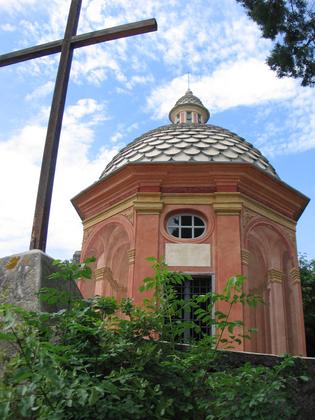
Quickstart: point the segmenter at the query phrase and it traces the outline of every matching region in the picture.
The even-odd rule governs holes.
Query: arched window
[[[197,216],[193,214],[185,213],[180,213],[173,215],[168,219],[167,224],[167,230],[169,234],[177,238],[186,239],[191,239],[199,237],[205,232],[206,227],[205,223],[200,216]]]

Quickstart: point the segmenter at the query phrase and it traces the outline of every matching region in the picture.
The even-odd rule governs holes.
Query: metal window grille
[[[206,276],[196,276],[191,279],[193,280],[187,280],[183,283],[179,285],[175,285],[174,288],[178,299],[186,301],[190,300],[192,297],[206,294],[212,290],[212,279],[210,275]],[[183,321],[192,321],[200,327],[201,331],[199,333],[192,329],[188,329],[184,331],[182,339],[183,342],[188,342],[193,339],[197,340],[202,338],[203,334],[211,335],[212,328],[211,325],[206,325],[196,318],[194,311],[190,309],[191,310],[184,310],[176,320]],[[210,301],[200,303],[200,307],[206,310],[208,305]]]

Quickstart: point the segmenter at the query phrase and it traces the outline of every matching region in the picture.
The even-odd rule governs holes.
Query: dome
[[[120,168],[130,163],[193,163],[219,162],[224,163],[250,163],[272,175],[277,177],[276,171],[259,150],[239,136],[227,130],[217,126],[206,124],[185,124],[169,124],[150,131],[137,138],[118,153],[106,167],[100,178],[103,178]]]
[[[188,89],[185,94],[176,103],[169,113],[169,117],[172,123],[152,130],[137,138],[118,153],[106,167],[100,178],[103,178],[129,163],[193,163],[219,162],[224,163],[249,163],[278,178],[276,171],[258,149],[234,133],[217,126],[206,124],[210,116],[209,112],[199,99]]]

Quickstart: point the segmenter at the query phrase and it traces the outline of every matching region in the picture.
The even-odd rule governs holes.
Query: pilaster
[[[295,267],[290,270],[289,275],[289,287],[291,299],[290,300],[291,321],[293,325],[290,325],[287,327],[292,329],[293,341],[293,347],[292,352],[297,355],[306,355],[305,329],[304,322],[303,306],[300,276],[299,268]]]
[[[216,290],[218,293],[222,292],[228,278],[242,273],[241,256],[240,220],[240,213],[241,209],[239,205],[235,205],[232,209],[224,205],[218,204],[213,206],[216,214],[215,245],[215,259],[216,265],[215,269],[216,273]],[[243,321],[244,317],[242,305],[235,305],[232,310],[231,318]],[[220,302],[217,309],[226,312],[228,308],[226,303]],[[235,350],[244,350],[244,343],[243,343],[235,347]]]
[[[286,321],[284,305],[283,280],[283,272],[279,270],[275,269],[270,269],[267,274],[268,276],[269,302],[270,308],[269,307],[270,321],[271,345],[271,352],[278,355],[286,353],[288,350],[288,345],[286,331]]]

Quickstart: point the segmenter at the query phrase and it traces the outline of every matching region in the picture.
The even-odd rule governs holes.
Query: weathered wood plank
[[[155,19],[149,19],[147,20],[139,21],[114,27],[74,36],[71,39],[71,47],[75,49],[82,47],[113,40],[150,32],[157,30],[157,23]],[[13,64],[61,52],[63,39],[58,40],[28,48],[1,55],[0,56],[0,68],[12,64]]]

